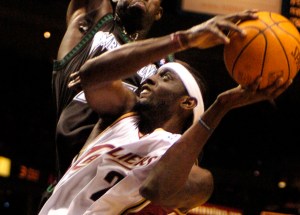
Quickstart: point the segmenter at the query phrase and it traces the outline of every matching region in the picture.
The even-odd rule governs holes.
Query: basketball
[[[300,67],[300,35],[298,30],[292,22],[280,14],[272,12],[262,11],[257,13],[259,19],[243,21],[237,25],[246,32],[246,36],[244,37],[235,32],[229,32],[230,43],[224,46],[224,62],[229,75],[239,84],[245,86],[255,81],[257,77],[262,76],[262,81],[259,87],[261,89],[267,87],[272,83],[280,76],[282,76],[284,82],[295,77]]]

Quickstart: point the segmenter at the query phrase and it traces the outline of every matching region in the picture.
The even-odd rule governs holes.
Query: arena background
[[[52,61],[54,59],[65,28],[65,17],[68,1],[56,0],[30,0],[24,1],[18,0],[0,1],[0,27],[1,63],[0,90],[1,94],[0,117],[1,126],[0,135],[0,169],[9,159],[11,163],[9,174],[0,176],[0,214],[7,215],[13,214],[28,215],[36,214],[36,209],[42,192],[53,179],[54,167],[54,149],[53,138],[55,116],[51,96],[51,83]],[[231,208],[248,215],[254,215],[259,214],[263,211],[269,211],[293,214],[300,214],[300,158],[299,154],[300,134],[299,128],[300,112],[300,79],[299,74],[295,79],[293,85],[276,100],[276,108],[266,101],[230,112],[223,120],[210,139],[203,154],[199,160],[201,165],[212,170],[215,177],[215,191],[208,204]],[[189,63],[199,70],[206,79],[210,90],[209,105],[219,93],[236,85],[226,72],[223,60],[223,45],[205,50],[192,49],[175,55],[176,57]],[[188,13],[182,11],[177,0],[164,0],[165,13],[162,20],[154,26],[149,36],[158,36],[167,34],[174,31],[188,28],[209,18],[212,15]],[[51,37],[47,39],[43,38],[46,31],[51,32]],[[279,188],[279,182],[286,182],[285,188]]]

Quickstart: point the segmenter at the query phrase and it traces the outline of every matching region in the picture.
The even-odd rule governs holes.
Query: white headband
[[[197,122],[204,111],[204,104],[200,88],[195,79],[189,71],[182,65],[178,63],[173,62],[169,62],[161,66],[158,71],[168,69],[174,72],[179,76],[185,87],[189,95],[190,96],[196,98],[197,102],[197,104],[193,111],[194,112],[193,123]]]

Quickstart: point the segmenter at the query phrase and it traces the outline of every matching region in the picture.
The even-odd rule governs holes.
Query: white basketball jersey
[[[141,137],[137,125],[137,116],[131,113],[123,116],[99,135],[94,141],[90,143],[83,153],[75,160],[69,169],[56,186],[52,195],[45,204],[39,214],[43,215],[112,215],[124,214],[136,212],[150,203],[139,194],[139,188],[149,172],[166,151],[181,135],[167,132],[162,129],[157,129],[153,132],[147,135]]]

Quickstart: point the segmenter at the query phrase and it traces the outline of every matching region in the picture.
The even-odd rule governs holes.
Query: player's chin
[[[129,5],[127,9],[127,14],[132,18],[141,19],[145,16],[146,12],[146,7],[141,6],[143,5],[137,4],[132,4],[134,5]]]
[[[152,105],[151,104],[148,99],[144,98],[142,98],[138,100],[133,109],[133,111],[140,112],[144,112],[146,110],[151,110]]]
[[[131,5],[128,5],[128,9],[139,13],[145,13],[146,11],[146,3],[144,1],[136,0],[137,1],[133,1],[129,4]]]
[[[149,102],[149,98],[147,96],[143,95],[142,96],[140,95],[139,99],[139,103],[143,104],[144,103],[148,103]]]

